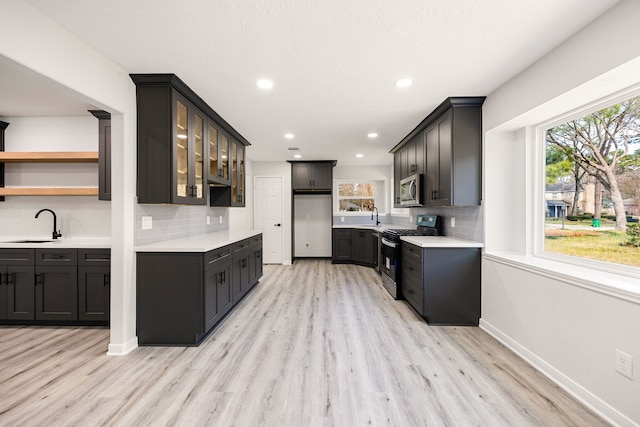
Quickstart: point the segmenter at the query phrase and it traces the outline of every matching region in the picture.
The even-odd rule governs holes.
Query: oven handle
[[[384,238],[381,238],[381,241],[383,245],[394,248],[398,245],[396,244],[398,243],[392,242]]]

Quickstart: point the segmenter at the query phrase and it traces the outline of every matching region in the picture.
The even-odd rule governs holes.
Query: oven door
[[[398,264],[399,248],[400,248],[399,244],[390,241],[384,238],[381,238],[381,264],[380,266],[382,274],[383,284],[386,290],[391,294],[394,299],[400,299],[400,289],[396,280],[399,266]]]

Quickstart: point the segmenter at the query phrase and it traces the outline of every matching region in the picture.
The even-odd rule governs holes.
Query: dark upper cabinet
[[[132,74],[131,78],[135,82],[137,91],[138,157],[138,203],[206,204],[207,194],[211,193],[210,206],[244,206],[245,177],[244,164],[245,146],[251,144],[176,76],[172,74]],[[213,190],[206,189],[209,184]]]
[[[292,190],[298,192],[319,192],[330,193],[332,190],[332,168],[336,165],[336,161],[289,161],[292,165]]]
[[[99,122],[99,158],[98,162],[99,170],[99,200],[111,200],[111,116],[108,112],[100,110],[89,110],[89,112],[97,118]]]
[[[452,97],[447,99],[419,124],[416,128],[391,150],[394,155],[394,196],[395,206],[399,208],[399,180],[413,173],[424,174],[424,183],[422,195],[423,206],[469,206],[481,204],[482,118],[482,105],[485,97]],[[415,168],[411,163],[412,152],[415,156]]]
[[[229,167],[230,140],[229,135],[214,122],[209,119],[207,125],[208,162],[206,166],[208,174],[208,182],[212,184],[231,185]]]
[[[228,171],[230,185],[224,185],[214,184],[210,186],[210,206],[215,207],[244,207],[246,203],[245,168],[245,147],[233,138],[229,142],[229,150],[230,154],[229,165],[229,173]]]

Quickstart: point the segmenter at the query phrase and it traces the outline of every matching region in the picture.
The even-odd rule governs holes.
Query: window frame
[[[532,226],[529,233],[530,244],[530,254],[538,258],[551,261],[564,263],[580,267],[640,279],[640,267],[631,266],[593,259],[550,252],[545,251],[545,237],[546,201],[545,197],[546,181],[546,131],[551,128],[607,107],[611,105],[640,95],[640,88],[637,87],[617,92],[588,103],[530,127],[525,128],[526,135],[525,139],[528,143],[527,152],[532,160],[528,163],[530,171],[529,186],[532,190],[532,197],[528,198],[531,202],[531,210]]]

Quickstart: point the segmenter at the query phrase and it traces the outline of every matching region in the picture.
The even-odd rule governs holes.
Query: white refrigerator
[[[331,245],[332,237],[332,195],[305,195],[294,195],[294,257],[331,257],[332,251]]]

